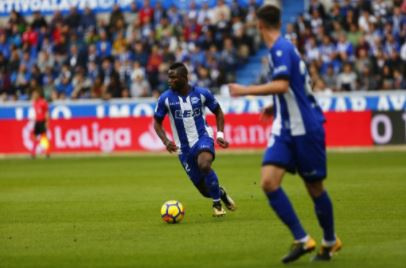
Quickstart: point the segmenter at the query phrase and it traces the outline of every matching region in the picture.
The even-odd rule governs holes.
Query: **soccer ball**
[[[182,204],[178,201],[174,200],[171,200],[164,203],[161,208],[161,216],[163,220],[164,221],[168,223],[178,223],[183,220],[184,214],[184,208]]]

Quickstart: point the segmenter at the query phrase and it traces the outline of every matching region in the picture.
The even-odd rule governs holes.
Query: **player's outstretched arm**
[[[284,79],[278,79],[280,80],[275,80],[271,82],[259,85],[244,86],[236,83],[229,84],[229,87],[230,95],[233,96],[258,95],[262,95],[279,94],[287,92],[289,89],[289,81]]]
[[[167,151],[171,153],[175,152],[179,149],[178,148],[175,143],[168,139],[162,125],[162,120],[158,120],[157,118],[154,118],[154,128],[157,134],[163,143],[166,147]]]
[[[229,143],[225,140],[224,135],[224,122],[225,122],[224,118],[224,114],[220,106],[218,106],[218,107],[214,112],[214,113],[216,117],[217,130],[217,134],[216,141],[219,146],[223,148],[227,148],[229,145]]]

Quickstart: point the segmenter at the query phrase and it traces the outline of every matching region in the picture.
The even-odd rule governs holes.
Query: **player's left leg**
[[[36,158],[36,154],[38,145],[39,143],[38,136],[33,133],[31,136],[32,144],[33,145],[31,149],[31,158],[34,159]]]
[[[315,211],[319,224],[323,230],[324,235],[322,241],[320,250],[317,254],[312,260],[319,261],[323,261],[330,260],[334,253],[340,250],[342,246],[341,240],[335,235],[334,226],[333,207],[332,202],[328,194],[323,185],[323,181],[318,181],[308,182],[304,181],[309,194],[311,196],[314,203],[314,207]]]
[[[296,144],[298,159],[298,172],[303,179],[308,192],[312,198],[316,215],[320,225],[324,233],[320,252],[316,255],[315,260],[329,260],[334,252],[338,251],[342,246],[341,241],[335,236],[334,226],[333,207],[332,202],[327,192],[324,187],[323,182],[327,175],[326,155],[324,130],[320,129],[296,139]]]
[[[198,153],[197,158],[197,164],[200,171],[204,180],[206,186],[213,200],[213,216],[222,216],[226,214],[220,202],[221,198],[221,192],[217,175],[212,169],[211,166],[214,159],[213,153],[208,151],[203,150]]]
[[[179,155],[179,159],[182,165],[188,176],[198,190],[204,197],[209,198],[215,200],[213,210],[214,216],[220,216],[225,214],[224,210],[223,210],[219,201],[226,192],[219,189],[217,176],[211,168],[211,162],[213,161],[213,157],[210,153],[206,152],[200,156],[200,166],[198,165],[198,161],[199,157],[195,155],[196,150],[191,153],[182,153]],[[221,194],[218,194],[219,190]],[[205,155],[208,153],[210,155]],[[220,195],[220,199],[218,196]]]
[[[50,158],[50,142],[47,135],[46,128],[44,128],[44,132],[41,135],[40,139],[40,143],[45,154],[47,158]]]
[[[182,153],[179,155],[179,159],[183,167],[189,178],[200,193],[203,196],[207,198],[211,198],[210,192],[206,186],[204,179],[204,178],[201,173],[197,166],[197,164],[193,156],[192,156],[188,153]]]
[[[34,128],[31,135],[32,141],[33,146],[31,150],[31,158],[35,159],[36,157],[37,149],[39,142],[39,136],[41,133],[41,127],[40,122],[35,122],[34,124]]]

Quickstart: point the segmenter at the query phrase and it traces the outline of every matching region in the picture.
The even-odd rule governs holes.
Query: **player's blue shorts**
[[[214,140],[207,136],[202,136],[198,141],[188,152],[183,152],[183,150],[179,156],[179,159],[181,163],[187,174],[192,181],[195,185],[199,185],[200,181],[205,177],[199,170],[197,162],[197,158],[200,153],[204,151],[209,152],[213,155],[213,160],[215,157]]]
[[[267,165],[271,164],[285,168],[288,172],[293,173],[297,171],[302,178],[307,182],[318,181],[325,179],[327,175],[325,140],[325,133],[323,128],[300,136],[282,135],[280,136],[272,135],[269,142],[268,147],[264,153],[262,165]]]

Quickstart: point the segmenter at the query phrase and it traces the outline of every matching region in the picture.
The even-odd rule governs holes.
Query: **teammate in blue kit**
[[[324,233],[321,248],[313,260],[330,260],[333,254],[341,248],[342,244],[334,231],[333,210],[332,203],[323,185],[323,181],[327,176],[326,160],[325,135],[323,126],[324,116],[312,93],[309,76],[304,63],[294,45],[280,35],[280,11],[278,7],[271,5],[265,5],[257,10],[257,26],[269,50],[269,57],[271,74],[271,82],[260,85],[244,86],[236,84],[229,84],[231,96],[254,95],[273,95],[274,122],[272,128],[272,134],[263,157],[261,176],[262,189],[266,194],[270,205],[282,221],[288,226],[294,237],[294,242],[288,254],[282,259],[282,263],[288,263],[293,261],[316,248],[316,242],[303,228],[287,196],[281,187],[282,179],[286,171],[292,173],[298,172],[314,202],[316,215]]]
[[[209,198],[213,198],[213,216],[224,216],[226,213],[221,204],[220,199],[228,209],[232,211],[236,209],[235,203],[220,185],[216,174],[211,167],[215,157],[213,134],[212,130],[207,124],[205,118],[205,109],[207,106],[216,117],[217,127],[217,144],[223,148],[227,148],[229,144],[224,138],[224,116],[221,107],[212,94],[208,89],[204,88],[189,86],[188,81],[188,72],[186,66],[182,63],[175,63],[169,67],[168,76],[168,83],[170,88],[162,94],[158,100],[154,117],[154,127],[158,135],[170,153],[179,152],[179,159],[190,179],[203,196]],[[168,113],[175,142],[168,139],[163,128],[162,123],[166,114]]]

